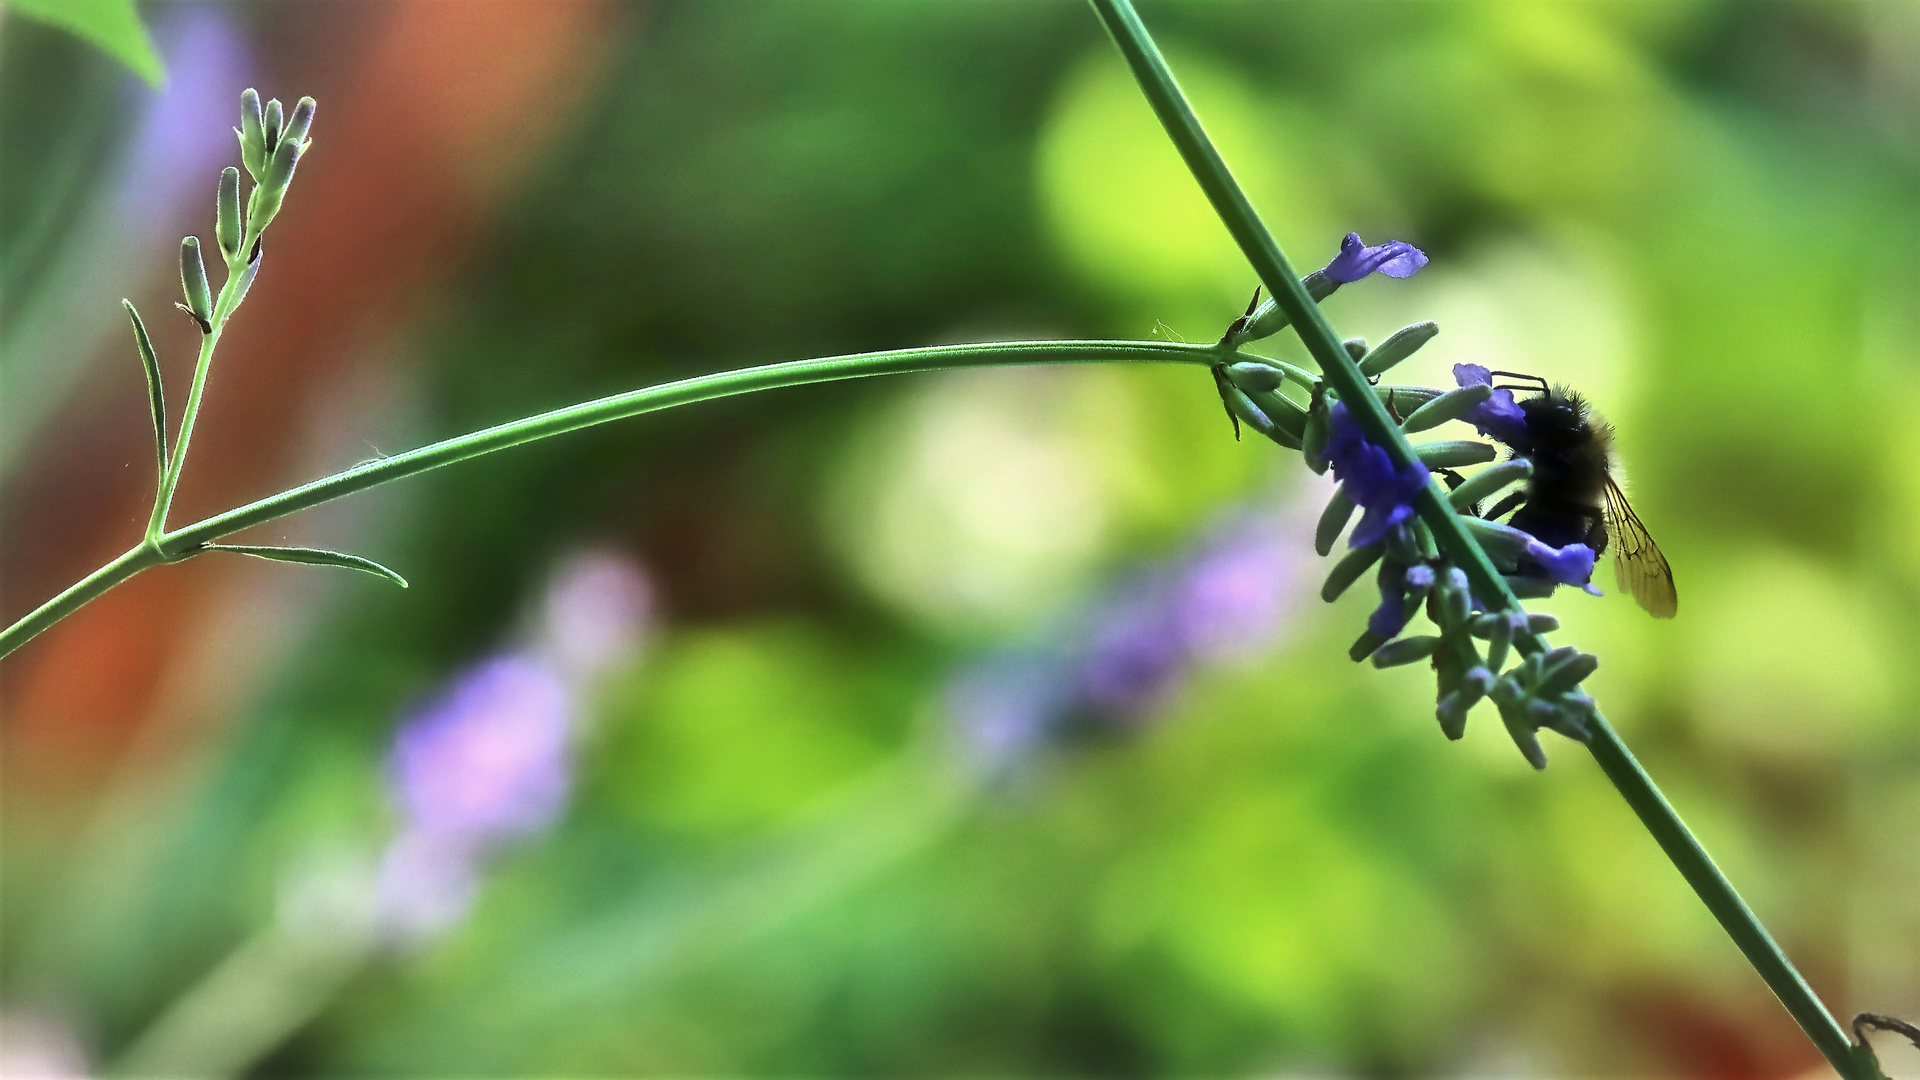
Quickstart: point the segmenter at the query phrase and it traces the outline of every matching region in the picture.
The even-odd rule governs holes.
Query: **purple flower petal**
[[[1377,272],[1396,278],[1410,277],[1428,262],[1424,252],[1403,241],[1393,241],[1377,246],[1365,246],[1357,233],[1349,233],[1342,242],[1340,253],[1321,271],[1327,279],[1337,284],[1349,284]]]
[[[1334,474],[1351,500],[1365,512],[1350,536],[1350,547],[1365,547],[1382,539],[1392,527],[1414,515],[1412,500],[1430,484],[1430,472],[1416,460],[1397,470],[1384,449],[1367,441],[1343,403],[1335,402],[1330,411],[1330,435],[1326,453]]]
[[[1600,594],[1589,582],[1594,569],[1595,553],[1586,543],[1575,543],[1556,549],[1536,539],[1530,539],[1527,548],[1528,556],[1542,567],[1548,577],[1557,583],[1582,587],[1595,595]]]
[[[1495,439],[1510,446],[1525,447],[1532,445],[1527,431],[1526,416],[1509,388],[1493,391],[1492,396],[1463,415],[1461,419],[1475,426],[1483,437]],[[1454,364],[1453,373],[1459,386],[1492,385],[1491,371],[1483,365]]]

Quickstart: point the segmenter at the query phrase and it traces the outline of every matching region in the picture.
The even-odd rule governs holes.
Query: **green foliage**
[[[139,15],[136,0],[5,0],[4,12],[39,20],[63,28],[92,43],[127,66],[152,86],[158,87],[165,79],[165,68]]]

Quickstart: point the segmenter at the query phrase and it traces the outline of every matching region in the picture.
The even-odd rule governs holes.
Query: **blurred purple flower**
[[[538,651],[574,682],[587,682],[617,661],[633,656],[644,642],[654,611],[654,585],[644,569],[629,557],[611,551],[591,550],[573,555],[561,563],[552,576],[545,594],[538,637]]]
[[[1490,398],[1463,415],[1461,419],[1475,426],[1483,437],[1495,439],[1508,445],[1523,447],[1529,444],[1525,413],[1518,404],[1511,389],[1494,390]],[[1489,369],[1479,364],[1454,364],[1453,373],[1458,386],[1492,385],[1492,375]]]
[[[407,722],[396,738],[390,763],[394,792],[410,829],[463,840],[482,846],[537,831],[557,817],[568,790],[569,695],[552,670],[517,655],[482,662],[455,681],[448,691]]]
[[[1187,563],[1177,601],[1180,632],[1191,653],[1205,661],[1225,660],[1250,655],[1270,644],[1280,629],[1290,598],[1288,591],[1305,561],[1298,524],[1276,514],[1234,516],[1207,538]]]
[[[1097,609],[1079,659],[1076,692],[1077,702],[1097,715],[1128,723],[1170,689],[1186,668],[1190,648],[1179,619],[1180,582],[1171,575],[1155,575],[1111,597]]]
[[[1349,233],[1342,241],[1341,250],[1321,272],[1329,280],[1337,284],[1350,284],[1376,272],[1397,278],[1410,277],[1428,262],[1424,252],[1403,241],[1393,241],[1377,246],[1365,246],[1357,233]]]
[[[1351,532],[1350,547],[1364,547],[1384,539],[1390,529],[1414,515],[1413,499],[1430,484],[1430,472],[1419,461],[1411,461],[1403,468],[1396,468],[1384,449],[1368,441],[1342,402],[1336,402],[1330,407],[1330,437],[1325,451],[1335,477],[1341,481],[1348,498],[1365,513]]]
[[[486,660],[462,673],[443,695],[409,719],[396,737],[389,761],[390,780],[404,824],[384,856],[379,873],[379,908],[388,934],[403,942],[419,942],[454,925],[470,904],[485,855],[505,842],[540,831],[559,817],[569,788],[570,695],[550,668],[521,655]]]
[[[990,766],[1002,766],[1045,737],[1058,719],[1072,708],[1072,676],[1068,665],[1059,657],[1026,650],[1005,650],[964,668],[952,681],[945,696],[946,712],[966,735],[971,750]]]
[[[580,701],[604,669],[637,654],[650,629],[653,589],[643,568],[628,558],[611,552],[586,552],[560,563],[542,595],[532,648],[481,661],[457,675],[443,693],[407,718],[395,737],[389,760],[390,781],[403,825],[386,852],[379,871],[378,904],[386,933],[398,943],[418,943],[452,926],[463,916],[475,893],[486,856],[504,844],[540,832],[554,823],[563,811],[571,780],[570,746]]]
[[[1249,653],[1272,640],[1284,618],[1304,539],[1298,522],[1243,515],[1218,529],[1185,558],[1142,570],[1089,605],[1051,648],[1029,647],[1003,650],[962,670],[946,695],[948,711],[975,751],[989,764],[1004,764],[1035,744],[1080,730],[1129,730],[1173,691],[1196,664]]]

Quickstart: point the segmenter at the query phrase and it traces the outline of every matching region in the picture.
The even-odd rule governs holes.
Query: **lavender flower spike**
[[[1325,453],[1350,500],[1366,512],[1353,530],[1349,542],[1353,548],[1365,547],[1383,539],[1390,529],[1414,515],[1413,499],[1431,483],[1429,470],[1416,460],[1397,470],[1384,449],[1368,441],[1342,402],[1334,402],[1329,411],[1330,436]]]
[[[1393,241],[1377,246],[1365,246],[1357,233],[1349,233],[1342,242],[1340,253],[1320,272],[1329,280],[1337,284],[1349,284],[1377,272],[1396,278],[1410,277],[1428,262],[1427,255],[1404,241]]]
[[[1526,446],[1530,444],[1525,415],[1510,389],[1494,390],[1490,398],[1462,415],[1460,419],[1476,427],[1483,437],[1495,439],[1510,446]],[[1493,384],[1490,369],[1480,365],[1463,363],[1454,365],[1453,373],[1458,386]]]

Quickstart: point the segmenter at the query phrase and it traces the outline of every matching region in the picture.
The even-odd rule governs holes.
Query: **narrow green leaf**
[[[159,475],[163,483],[168,461],[167,422],[162,382],[156,354],[144,323],[131,301],[123,298],[123,304],[132,322],[137,346],[146,376],[149,393],[151,414],[157,449]]]
[[[408,587],[406,580],[396,572],[372,560],[357,556],[323,549],[296,547],[207,544],[201,550],[231,552],[269,560],[341,567],[360,571],[385,578],[404,588]]]
[[[8,12],[28,17],[68,31],[95,45],[127,66],[151,86],[158,88],[165,80],[164,66],[138,13],[134,0],[5,0],[4,7]]]

